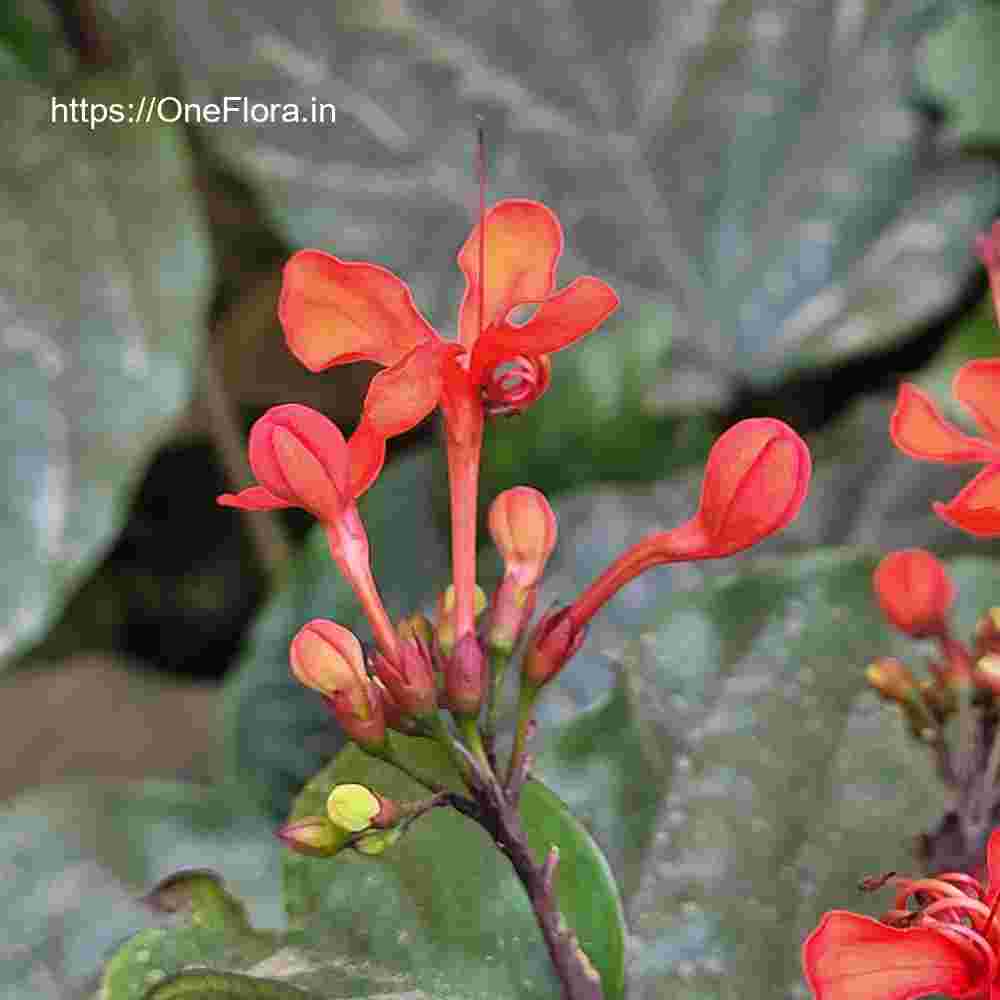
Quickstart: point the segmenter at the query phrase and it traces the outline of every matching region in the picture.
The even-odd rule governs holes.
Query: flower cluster
[[[431,732],[439,709],[476,720],[490,694],[490,658],[501,667],[532,620],[539,582],[556,540],[556,518],[542,493],[524,485],[504,492],[490,506],[489,529],[506,567],[482,637],[476,622],[481,606],[475,575],[477,485],[485,417],[522,409],[537,399],[549,385],[550,355],[597,328],[619,304],[616,294],[599,278],[581,276],[557,291],[555,276],[564,238],[556,215],[538,202],[507,199],[486,213],[457,255],[467,286],[459,311],[457,342],[443,339],[420,314],[405,283],[383,267],[308,249],[295,254],[286,265],[278,312],[292,353],[312,372],[363,359],[384,366],[370,383],[359,424],[348,440],[324,415],[298,403],[273,407],[251,429],[249,459],[259,484],[219,498],[221,504],[253,511],[300,506],[322,523],[333,558],[356,594],[370,624],[378,651],[366,660],[357,637],[333,621],[313,620],[291,642],[291,665],[297,679],[322,694],[342,727],[357,744],[374,751],[386,747],[386,728],[410,732]],[[682,526],[653,536],[623,554],[570,607],[543,615],[525,657],[524,683],[537,690],[580,648],[588,621],[627,581],[657,564],[724,557],[752,545],[790,523],[804,500],[810,475],[810,456],[799,436],[776,419],[746,420],[727,431],[711,450],[698,513]],[[371,572],[369,542],[355,502],[375,481],[384,463],[387,439],[413,427],[437,408],[443,417],[451,493],[453,583],[445,595],[436,627],[418,617],[393,626]],[[524,306],[535,310],[525,322],[514,320]]]
[[[319,693],[347,735],[361,748],[403,770],[436,794],[427,802],[393,805],[362,785],[337,786],[324,816],[303,817],[279,832],[287,846],[307,854],[331,856],[347,846],[371,853],[387,846],[409,820],[436,805],[451,805],[480,822],[506,854],[528,890],[554,963],[573,997],[600,997],[597,975],[569,927],[552,917],[556,852],[540,866],[527,846],[517,811],[519,791],[529,774],[534,702],[541,688],[561,670],[583,643],[590,618],[631,579],[657,565],[730,556],[780,530],[797,515],[808,489],[812,461],[804,442],[784,423],[771,419],[745,420],[724,432],[709,453],[698,510],[686,523],[648,537],[621,555],[566,608],[550,609],[531,630],[540,581],[557,539],[556,517],[544,495],[527,485],[507,490],[494,500],[488,514],[489,531],[503,561],[504,574],[489,602],[476,584],[477,500],[480,455],[486,417],[525,409],[549,386],[551,355],[598,327],[618,305],[617,295],[600,279],[582,276],[557,290],[555,276],[564,236],[551,210],[533,201],[507,200],[485,213],[457,256],[466,281],[455,342],[442,338],[419,313],[407,286],[387,269],[309,249],[295,254],[285,268],[279,313],[291,352],[312,372],[361,359],[383,366],[370,384],[357,428],[348,439],[323,414],[293,403],[270,409],[251,429],[249,459],[259,484],[218,499],[224,505],[257,511],[299,506],[321,522],[332,556],[360,602],[375,641],[369,656],[352,631],[322,618],[305,623],[290,644],[291,669],[298,681]],[[442,417],[450,485],[452,581],[442,595],[435,623],[417,613],[392,624],[371,571],[369,543],[356,501],[376,480],[385,460],[387,439],[411,428],[437,409]],[[471,799],[452,793],[414,772],[392,731],[434,739],[447,751]],[[523,639],[520,710],[505,778],[501,784],[497,759],[497,716],[505,670]],[[518,322],[526,306],[534,314]]]

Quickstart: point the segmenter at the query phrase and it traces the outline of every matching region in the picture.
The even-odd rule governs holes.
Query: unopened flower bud
[[[947,617],[955,596],[955,588],[944,567],[931,553],[920,549],[909,549],[891,553],[881,560],[873,575],[873,584],[877,600],[887,620],[903,633],[915,638],[937,637],[947,634]]]
[[[976,652],[978,656],[994,653],[1000,653],[1000,606],[989,609],[978,621],[975,628]]]
[[[437,705],[437,685],[430,650],[414,632],[411,638],[402,638],[398,645],[399,658],[397,662],[390,661],[380,653],[375,655],[372,662],[374,671],[402,715],[419,719],[436,711]]]
[[[381,828],[392,826],[398,821],[399,810],[394,802],[375,793],[363,785],[354,783],[338,784],[331,791],[327,800],[327,811],[330,821],[336,826],[351,833],[359,833],[372,827]]]
[[[362,835],[353,842],[352,846],[356,851],[369,856],[376,856],[381,854],[396,843],[402,835],[402,829],[397,827],[386,829],[373,830]]]
[[[439,599],[437,611],[437,625],[436,630],[437,640],[441,650],[446,658],[450,657],[454,649],[456,639],[455,628],[455,615],[456,603],[454,585],[449,585]],[[482,589],[476,585],[475,596],[475,613],[477,618],[485,608],[487,603],[486,596]]]
[[[536,626],[522,665],[522,673],[525,682],[532,687],[539,688],[555,676],[580,648],[585,638],[586,628],[576,628],[567,609],[548,611]]]
[[[900,703],[908,702],[918,692],[916,682],[911,672],[905,665],[895,658],[885,657],[877,660],[866,669],[866,678],[869,684],[884,698]]]
[[[472,717],[478,716],[487,687],[487,667],[486,660],[477,638],[471,634],[465,634],[456,645],[445,666],[445,691],[449,709],[457,715]]]
[[[537,585],[556,543],[557,525],[555,516],[547,500],[541,492],[530,487],[518,486],[503,492],[494,501],[490,508],[488,522],[490,533],[503,559],[505,578],[510,578],[521,589]]]
[[[282,826],[277,832],[277,836],[291,849],[301,854],[316,857],[332,857],[344,847],[351,835],[348,830],[336,826],[326,817],[307,817]]]
[[[979,687],[984,687],[996,695],[1000,694],[1000,654],[991,653],[981,657],[976,663],[974,670],[974,679]]]
[[[382,746],[385,741],[385,723],[382,704],[367,675],[360,643],[349,630],[327,620],[315,619],[302,628],[292,641],[290,651],[291,669],[298,680],[323,694],[327,705],[349,737],[363,747]]]

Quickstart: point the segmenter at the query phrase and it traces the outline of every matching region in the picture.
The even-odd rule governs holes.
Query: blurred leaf
[[[557,988],[542,940],[524,890],[511,868],[484,831],[451,809],[437,810],[420,819],[398,843],[375,859],[345,854],[332,861],[289,854],[286,861],[286,896],[294,937],[325,954],[344,951],[354,961],[373,960],[395,969],[433,996],[494,997],[550,997]],[[621,907],[614,881],[599,848],[558,799],[538,782],[525,786],[521,809],[523,822],[536,856],[543,857],[554,842],[561,848],[557,880],[560,907],[588,955],[601,972],[607,1000],[624,995],[624,943]],[[350,746],[312,780],[297,800],[291,819],[322,813],[332,785],[355,780],[403,802],[427,796],[427,791],[391,767]],[[396,737],[399,750],[425,774],[454,787],[459,779],[440,749],[429,741]]]
[[[896,342],[946,307],[972,272],[971,237],[988,220],[1000,196],[995,166],[952,156],[910,99],[915,50],[925,33],[956,9],[953,0],[755,5],[742,0],[665,5],[649,0],[622,8],[570,0],[555,7],[530,0],[486,8],[445,0],[371,4],[364,20],[346,18],[339,4],[289,10],[258,0],[235,11],[222,3],[175,0],[174,35],[187,92],[201,101],[236,91],[255,101],[296,104],[307,113],[316,101],[337,106],[334,124],[216,128],[206,135],[258,189],[293,244],[331,249],[343,257],[375,260],[402,276],[444,331],[452,328],[461,286],[453,255],[468,233],[474,190],[474,115],[485,117],[491,152],[493,197],[532,196],[551,204],[566,225],[568,252],[560,281],[588,271],[606,277],[623,296],[625,321],[638,319],[644,306],[677,311],[671,362],[722,379],[721,396],[743,380],[772,385],[790,371],[821,366]],[[664,398],[686,391],[687,375],[662,389]]]
[[[205,1000],[212,997],[221,1000],[308,1000],[315,995],[293,986],[270,980],[233,973],[190,972],[180,974],[157,986],[145,995],[145,1000]]]
[[[325,535],[318,527],[312,533],[283,585],[260,614],[250,634],[249,649],[224,690],[225,729],[230,768],[257,803],[277,821],[287,816],[292,799],[307,781],[344,743],[343,736],[318,697],[293,679],[288,666],[288,645],[297,630],[313,617],[330,618],[356,631],[363,640],[369,635],[359,604],[330,557]],[[359,505],[370,540],[374,568],[385,605],[394,620],[415,610],[447,584],[448,557],[446,544],[438,534],[431,508],[433,466],[427,454],[416,453],[390,465]]]
[[[0,814],[0,848],[5,859],[5,877],[0,894],[0,933],[5,957],[0,983],[8,1000],[60,1000],[82,994],[114,947],[127,936],[149,927],[154,918],[138,897],[156,881],[181,868],[214,867],[249,904],[257,920],[271,926],[282,921],[277,871],[280,848],[269,825],[250,815],[241,799],[199,787],[157,782],[134,786],[88,782],[52,787],[20,797]],[[170,971],[147,961],[144,974]]]
[[[7,157],[0,165],[0,247],[4,276],[0,289],[2,400],[0,404],[0,456],[7,485],[0,520],[6,569],[0,588],[0,657],[6,657],[41,635],[83,573],[89,571],[120,526],[136,477],[187,399],[211,282],[208,248],[191,182],[183,131],[171,125],[89,127],[52,121],[50,100],[129,101],[158,89],[147,67],[130,73],[74,80],[66,93],[53,95],[21,80],[8,85]]]
[[[27,0],[18,7],[7,5],[0,9],[0,79],[35,79],[41,83],[55,65],[64,68],[66,54],[60,38],[53,11],[42,4]]]
[[[996,55],[1000,45],[1000,7],[990,0],[975,0],[967,5],[950,21],[927,38],[920,63],[920,71],[923,84],[931,96],[942,103],[952,118],[952,124],[961,140],[967,143],[994,144],[1000,142],[1000,115],[994,97],[1000,87],[1000,70],[997,65]]]

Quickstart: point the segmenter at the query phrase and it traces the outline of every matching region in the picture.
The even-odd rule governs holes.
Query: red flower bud
[[[873,575],[873,585],[878,602],[887,620],[900,631],[915,638],[942,636],[947,632],[947,616],[955,596],[955,587],[942,564],[929,552],[919,549],[909,549],[891,553],[881,560]]]
[[[430,650],[417,633],[409,631],[409,638],[402,638],[398,645],[399,658],[397,662],[392,662],[380,653],[376,654],[372,662],[374,672],[387,691],[394,704],[404,716],[420,717],[433,713],[437,707],[436,681]]]
[[[487,685],[487,667],[486,660],[478,640],[470,633],[466,633],[455,645],[454,650],[445,667],[445,690],[449,709],[457,715],[477,716],[481,708]]]
[[[543,615],[535,629],[522,665],[523,678],[531,687],[539,688],[555,676],[580,648],[585,638],[586,627],[575,625],[568,609],[550,611]]]
[[[292,640],[290,654],[292,672],[301,683],[323,694],[328,706],[349,737],[362,746],[381,746],[385,740],[385,722],[381,701],[366,672],[360,642],[349,630],[327,620],[315,619],[303,627]]]
[[[567,611],[577,628],[585,624],[620,588],[641,573],[659,564],[710,559],[731,555],[753,545],[787,526],[797,515],[807,493],[811,472],[811,456],[805,443],[789,426],[773,418],[742,420],[719,437],[708,456],[698,511],[691,520],[672,530],[652,535],[629,549],[595,580]]]
[[[292,850],[303,855],[315,857],[333,857],[345,846],[351,835],[349,831],[337,827],[326,817],[313,816],[304,818],[285,825],[276,831],[276,835]]]
[[[505,577],[510,577],[521,589],[536,585],[556,544],[557,526],[555,515],[543,494],[532,487],[519,486],[502,492],[491,505],[488,518],[489,531],[504,561]]]

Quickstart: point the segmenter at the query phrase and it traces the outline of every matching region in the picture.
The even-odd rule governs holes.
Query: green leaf
[[[205,136],[256,188],[293,245],[320,247],[347,258],[374,259],[407,280],[439,329],[452,330],[463,283],[453,257],[467,235],[476,182],[471,127],[455,126],[484,115],[496,196],[537,197],[557,210],[567,230],[567,257],[560,267],[560,285],[585,272],[604,276],[623,297],[622,320],[640,322],[647,307],[676,314],[670,355],[677,377],[663,386],[663,397],[686,393],[693,370],[725,397],[745,382],[773,386],[790,372],[821,367],[902,341],[956,298],[975,268],[970,238],[991,219],[1000,191],[995,164],[959,158],[912,98],[913,67],[922,38],[957,6],[952,0],[890,5],[870,0],[843,9],[821,4],[770,7],[734,0],[696,9],[643,0],[620,7],[576,1],[553,7],[535,0],[473,9],[456,1],[372,4],[367,20],[345,28],[339,4],[306,17],[254,0],[237,16],[220,0],[183,0],[171,7],[185,89],[198,98],[232,92],[234,81],[280,102],[334,102],[340,114],[336,123],[279,129],[269,125],[213,130]],[[331,148],[331,131],[355,137]]]
[[[996,54],[1000,43],[1000,8],[988,0],[966,4],[952,20],[929,36],[924,47],[920,64],[922,82],[928,93],[942,104],[950,114],[952,124],[962,141],[972,144],[995,144],[1000,142],[1000,113],[992,97],[1000,86],[1000,71],[997,66]]]
[[[897,712],[865,688],[864,667],[877,655],[913,656],[916,646],[888,632],[872,599],[870,579],[876,556],[846,549],[765,565],[670,600],[658,627],[644,636],[631,667],[642,714],[671,743],[672,757],[655,831],[643,856],[643,880],[629,905],[636,950],[637,997],[724,997],[737,982],[741,998],[772,997],[800,989],[798,944],[826,909],[843,908],[879,913],[886,902],[858,895],[856,881],[872,872],[919,869],[912,853],[916,837],[941,816],[946,797],[926,747],[909,738]],[[963,630],[969,626],[967,607],[990,603],[998,564],[970,559],[951,564],[964,604],[958,619]]]
[[[287,984],[231,972],[182,972],[150,990],[143,1000],[205,1000],[216,996],[220,1000],[308,1000],[317,995]]]
[[[144,1000],[205,1000],[212,997],[221,1000],[308,1000],[316,995],[283,983],[235,973],[192,972],[179,974],[161,983],[146,994]]]
[[[0,214],[3,237],[0,306],[6,332],[0,347],[0,466],[6,484],[0,534],[6,569],[0,585],[0,659],[41,636],[74,587],[114,538],[126,511],[130,493],[147,460],[189,398],[212,277],[207,240],[192,183],[183,129],[163,124],[89,127],[50,119],[52,99],[126,103],[157,91],[154,74],[146,65],[133,71],[73,80],[65,93],[53,94],[22,79],[8,85],[7,156],[0,168]]]
[[[286,861],[286,897],[294,938],[322,951],[369,959],[396,970],[433,996],[493,997],[550,997],[558,988],[528,901],[509,864],[481,828],[452,810],[438,809],[417,821],[400,842],[374,860],[345,853],[332,860],[290,855]],[[526,832],[538,858],[555,842],[561,850],[556,889],[564,915],[602,976],[607,1000],[624,995],[624,931],[621,908],[613,877],[596,843],[553,793],[536,781],[525,786],[521,810]],[[423,798],[429,793],[391,767],[350,745],[306,786],[296,803],[290,819],[321,813],[332,785],[354,780],[401,801]],[[454,787],[459,779],[438,747],[430,741],[397,737],[396,746],[421,772]]]
[[[157,918],[139,898],[153,883],[182,868],[212,866],[246,901],[264,927],[282,921],[277,871],[280,848],[269,825],[248,814],[243,800],[218,791],[163,782],[129,785],[82,782],[52,787],[20,797],[0,813],[0,845],[6,865],[0,898],[0,937],[7,951],[1,981],[10,1000],[33,1000],[40,996],[56,996],[47,984],[61,984],[78,995],[116,945],[136,932],[163,936],[163,930],[145,930]],[[138,947],[142,978],[127,995],[138,998],[155,981],[178,969],[169,965],[170,951],[149,946],[146,956]],[[184,949],[172,955],[177,962]]]
[[[317,695],[293,680],[288,665],[288,646],[297,630],[313,617],[328,618],[355,630],[362,639],[368,638],[368,629],[356,599],[330,557],[325,535],[317,526],[285,581],[259,616],[251,633],[247,652],[224,689],[226,747],[231,770],[254,800],[277,821],[286,817],[293,797],[308,779],[346,742]],[[431,508],[434,467],[427,454],[415,454],[393,463],[359,504],[371,544],[373,565],[385,605],[394,620],[415,610],[447,585],[448,555]]]

